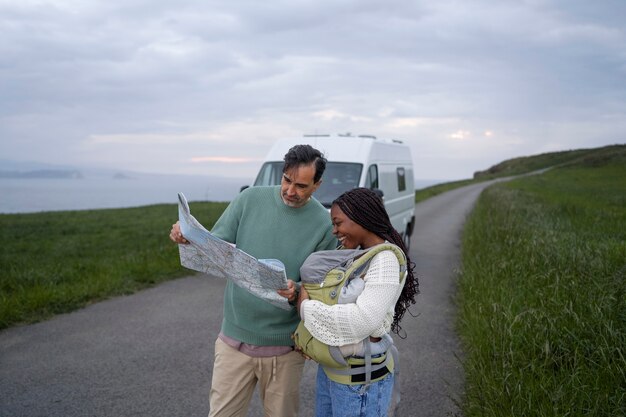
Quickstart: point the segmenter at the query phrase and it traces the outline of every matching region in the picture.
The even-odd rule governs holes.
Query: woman
[[[402,238],[392,226],[381,198],[369,189],[357,188],[343,194],[333,202],[331,209],[333,233],[345,249],[371,249],[387,242],[400,248],[406,258],[406,271],[401,271],[401,262],[392,249],[379,251],[371,258],[365,272],[359,272],[364,284],[358,289],[354,302],[342,302],[332,305],[310,299],[307,291],[303,285],[298,300],[298,306],[304,326],[314,338],[327,345],[340,347],[342,355],[350,355],[349,363],[366,363],[359,356],[364,353],[364,345],[390,339],[387,334],[391,330],[397,333],[400,328],[399,323],[409,305],[415,303],[415,297],[418,292],[418,284]],[[371,371],[368,375],[352,375],[340,378],[334,369],[319,365],[317,375],[316,416],[385,416],[391,399],[394,380],[392,361],[390,366],[382,368],[375,376]],[[370,355],[369,364],[386,360],[388,353],[380,355]],[[366,365],[351,365],[346,368],[347,372],[357,369],[364,369]],[[372,352],[367,345],[365,351]]]

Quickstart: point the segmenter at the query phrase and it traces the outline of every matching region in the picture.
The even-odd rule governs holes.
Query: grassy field
[[[569,166],[552,170],[542,175],[515,180],[489,188],[483,193],[465,227],[463,246],[463,265],[459,283],[459,328],[465,348],[466,394],[464,405],[465,416],[626,416],[626,152],[616,151],[587,157]]]
[[[168,235],[171,225],[178,218],[177,205],[156,205],[135,208],[0,215],[0,238],[3,243],[0,249],[0,329],[20,323],[29,323],[41,320],[58,313],[67,312],[114,295],[127,294],[161,281],[189,274],[179,263],[176,245],[169,240]],[[191,211],[210,228],[225,208],[227,203],[190,203]]]

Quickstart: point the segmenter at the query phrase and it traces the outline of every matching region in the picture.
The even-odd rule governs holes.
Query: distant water
[[[145,177],[126,179],[115,179],[111,177],[103,177],[76,179],[12,179],[0,178],[0,213],[20,213],[49,211],[131,207],[162,203],[177,204],[177,192],[183,192],[189,201],[231,201],[238,193],[242,185],[250,184],[251,180],[185,176],[145,176]]]
[[[189,201],[230,201],[239,193],[241,186],[251,184],[252,180],[188,176],[147,176],[133,179],[115,179],[111,177],[101,177],[77,179],[14,179],[0,178],[0,213],[23,213],[47,211],[132,207],[162,203],[177,204],[177,192],[183,192]],[[428,180],[416,180],[415,185],[417,189],[426,187],[444,181]]]

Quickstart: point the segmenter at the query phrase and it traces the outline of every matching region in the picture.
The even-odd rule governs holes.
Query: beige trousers
[[[251,398],[258,381],[260,397],[264,408],[264,415],[268,417],[294,417],[298,415],[299,401],[299,387],[305,360],[300,354],[294,351],[284,355],[271,357],[250,357],[229,346],[218,338],[215,343],[215,354],[211,388],[210,393],[210,408],[209,417],[223,417],[246,416]]]

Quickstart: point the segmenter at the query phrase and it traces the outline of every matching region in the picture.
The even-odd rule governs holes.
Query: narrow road
[[[38,324],[16,327],[0,332],[0,417],[35,416],[57,417],[112,416],[206,416],[213,355],[213,342],[220,328],[223,283],[200,275],[168,282],[133,295],[114,298]],[[402,322],[407,338],[395,338],[401,355],[399,376],[402,399],[395,416],[461,416],[456,403],[461,397],[464,381],[461,365],[462,350],[454,331],[455,311],[454,301],[456,270],[460,262],[460,236],[465,219],[479,194],[490,182],[466,187],[437,196],[416,206],[416,228],[410,253],[419,276],[421,293],[416,304]],[[302,382],[301,416],[313,416],[315,365],[308,362]],[[249,416],[254,417],[263,415],[256,395]]]

